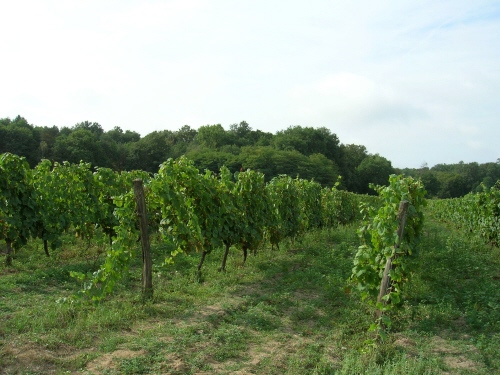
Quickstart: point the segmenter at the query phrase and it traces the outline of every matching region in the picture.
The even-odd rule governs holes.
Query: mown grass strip
[[[392,313],[393,325],[386,341],[371,346],[366,343],[372,336],[366,331],[372,318],[372,309],[360,301],[356,291],[345,282],[351,273],[353,256],[358,244],[355,225],[334,230],[309,232],[300,242],[288,243],[279,250],[262,249],[243,266],[241,252],[231,249],[225,274],[218,272],[222,250],[211,253],[204,268],[204,283],[198,283],[195,270],[200,254],[179,257],[174,265],[156,271],[154,301],[143,304],[140,298],[140,260],[130,276],[124,279],[116,293],[98,305],[73,306],[54,302],[60,297],[76,292],[81,286],[66,274],[73,269],[91,270],[96,266],[93,258],[68,257],[67,253],[78,254],[73,247],[59,249],[50,259],[24,249],[15,255],[13,267],[0,269],[0,373],[43,374],[76,373],[85,374],[194,374],[199,373],[228,374],[236,372],[275,374],[490,374],[500,370],[500,311],[499,250],[463,236],[428,220],[415,276],[403,293],[406,302]],[[163,249],[153,247],[153,254],[161,258]],[[27,267],[28,262],[39,261],[38,268]]]

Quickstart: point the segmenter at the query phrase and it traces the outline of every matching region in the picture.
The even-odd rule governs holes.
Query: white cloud
[[[82,120],[99,121],[106,130],[116,125],[144,133],[165,128],[177,129],[186,123],[194,127],[211,123],[229,124],[245,120],[254,128],[273,132],[291,125],[327,126],[345,143],[364,144],[372,152],[388,157],[398,166],[419,166],[424,159],[431,167],[434,163],[464,161],[492,162],[499,157],[495,140],[500,139],[498,98],[500,90],[500,4],[494,0],[447,0],[418,2],[384,1],[335,2],[323,0],[282,2],[273,0],[244,0],[233,2],[218,0],[154,0],[64,1],[60,0],[0,2],[0,43],[4,57],[0,61],[0,117],[13,117],[20,114],[36,125],[70,126]]]
[[[313,90],[317,91],[319,94],[327,96],[335,96],[355,101],[365,99],[368,97],[373,95],[375,90],[375,83],[365,77],[347,72],[341,72],[341,73],[329,75],[313,85]]]
[[[359,131],[370,127],[388,124],[392,126],[396,123],[400,126],[406,126],[413,122],[426,117],[426,112],[398,98],[393,89],[387,85],[380,84],[364,76],[347,72],[341,72],[326,76],[311,84],[298,86],[291,90],[290,95],[294,103],[297,118],[302,121],[320,122],[324,124],[332,120],[339,125],[354,128]]]

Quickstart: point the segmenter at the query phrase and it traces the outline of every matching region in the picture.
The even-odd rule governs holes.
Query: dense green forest
[[[43,126],[31,125],[24,117],[18,116],[12,120],[8,118],[0,118],[0,153],[9,152],[25,157],[32,168],[42,159],[77,163],[83,160],[95,166],[106,167],[119,171],[128,170],[142,170],[155,173],[163,161],[185,155],[201,170],[207,169],[217,172],[225,164],[232,172],[249,169],[264,172],[267,181],[280,174],[315,180],[325,186],[333,186],[340,174],[342,188],[358,193],[376,193],[368,187],[368,183],[385,184],[392,173],[400,173],[422,178],[430,196],[439,198],[458,197],[481,188],[481,183],[490,188],[500,177],[500,161],[482,164],[475,163],[439,164],[431,168],[424,166],[418,169],[395,169],[389,160],[378,154],[369,154],[365,146],[352,144],[342,144],[336,135],[326,128],[293,126],[274,134],[253,129],[245,121],[231,125],[227,131],[221,124],[201,126],[198,130],[186,125],[176,131],[166,130],[153,132],[143,137],[138,133],[116,127],[106,132],[99,123],[84,121],[71,127]]]

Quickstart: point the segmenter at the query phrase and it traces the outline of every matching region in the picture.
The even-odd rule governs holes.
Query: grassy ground
[[[223,251],[211,253],[204,267],[202,284],[196,281],[195,270],[199,255],[178,257],[175,265],[156,271],[154,301],[144,304],[140,300],[140,270],[136,269],[120,286],[115,294],[99,305],[78,307],[55,302],[58,298],[69,295],[82,286],[68,276],[70,270],[89,271],[95,269],[97,257],[104,245],[83,246],[81,242],[69,241],[49,259],[44,257],[41,244],[33,243],[17,253],[12,267],[0,266],[0,374],[321,374],[500,374],[500,251],[466,238],[441,225],[429,223],[426,228],[416,272],[405,294],[405,303],[392,315],[393,325],[387,339],[374,345],[366,344],[374,336],[367,332],[374,312],[347,283],[358,241],[354,227],[344,227],[337,230],[310,233],[300,242],[285,244],[278,250],[263,249],[243,266],[240,251],[232,249],[225,274],[217,272]],[[160,258],[163,250],[161,246],[154,246],[155,258]]]

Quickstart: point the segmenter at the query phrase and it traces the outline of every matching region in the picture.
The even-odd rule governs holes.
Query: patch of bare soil
[[[285,341],[280,341],[269,339],[263,342],[252,344],[248,347],[246,359],[230,360],[222,362],[211,361],[212,372],[207,372],[197,373],[197,375],[227,373],[243,375],[254,374],[261,374],[258,367],[264,362],[271,362],[276,369],[281,369],[282,373],[286,372],[290,356],[299,355],[303,351],[305,347],[315,342],[313,338],[306,337],[301,335],[293,334]],[[332,363],[337,363],[338,359],[338,354],[335,347],[330,349],[329,358]],[[238,368],[238,370],[230,370],[234,368]],[[253,333],[258,335],[258,331]]]
[[[194,325],[207,320],[207,318],[214,316],[217,317],[221,317],[225,315],[226,311],[219,302],[214,304],[202,307],[198,310],[191,316],[186,318],[184,317],[181,319],[172,319],[173,323],[177,326],[182,326],[182,327]]]
[[[4,267],[6,268],[0,269],[0,275],[7,275],[12,274],[10,275],[16,274],[21,272],[19,271],[14,268]],[[1,254],[0,257],[1,259]],[[20,289],[19,287],[18,289]]]
[[[294,298],[298,300],[313,300],[321,298],[319,297],[321,296],[317,293],[307,290],[295,290],[293,293]]]
[[[453,322],[456,327],[460,329],[465,329],[467,327],[467,323],[466,322],[465,317],[462,316],[453,321]]]
[[[220,303],[215,303],[215,304],[203,307],[191,317],[184,322],[188,324],[188,325],[194,323],[206,320],[208,317],[213,316],[222,316],[225,314],[225,310]]]
[[[451,369],[464,369],[472,371],[476,371],[477,367],[476,363],[475,363],[464,356],[456,356],[452,357],[448,356],[444,358],[444,360],[445,364]]]
[[[231,371],[231,374],[246,375],[253,374],[257,374],[256,370],[261,362],[268,358],[272,358],[273,362],[277,368],[278,367],[282,366],[281,363],[290,351],[285,344],[273,340],[269,340],[264,343],[252,345],[248,348],[247,357],[249,359],[244,360],[240,359],[236,360],[230,360],[222,362],[213,361],[209,362],[213,370],[211,373],[205,372],[197,373],[197,375],[224,373],[228,373],[230,368],[239,367],[239,370]]]
[[[182,359],[175,354],[171,353],[166,356],[164,362],[169,365],[168,366],[169,371],[170,371],[177,374],[184,373],[188,371],[188,367],[183,363]]]
[[[5,366],[0,373],[5,374],[18,373],[27,371],[46,374],[56,373],[64,362],[69,363],[74,362],[84,352],[74,350],[73,348],[67,347],[60,348],[56,351],[51,351],[32,344],[20,346],[6,345],[2,349],[1,354],[4,360]]]
[[[478,351],[474,346],[469,345],[465,351],[453,346],[447,341],[439,336],[435,336],[432,340],[432,351],[443,356],[443,361],[452,371],[460,369],[462,370],[477,371],[480,365],[472,360],[465,355],[468,353],[473,353]]]
[[[418,356],[418,352],[415,341],[402,335],[398,335],[395,341],[394,340],[394,345],[403,348],[408,355],[412,357],[416,357]]]
[[[89,374],[101,374],[105,370],[109,370],[116,369],[119,360],[125,359],[129,359],[144,355],[147,353],[144,350],[134,351],[127,349],[120,349],[111,353],[107,353],[92,361],[87,364],[87,370]]]

